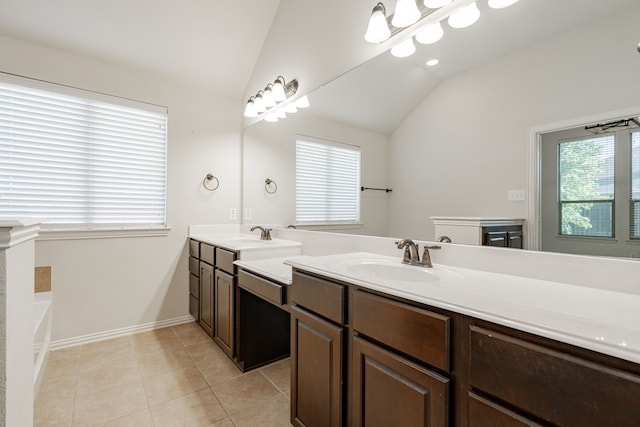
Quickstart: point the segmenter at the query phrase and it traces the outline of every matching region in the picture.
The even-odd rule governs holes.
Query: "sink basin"
[[[358,276],[365,278],[384,281],[401,282],[409,282],[432,283],[448,279],[461,277],[460,273],[451,270],[436,266],[432,268],[428,268],[420,266],[413,266],[396,262],[381,260],[351,260],[344,263],[343,267],[346,274]]]

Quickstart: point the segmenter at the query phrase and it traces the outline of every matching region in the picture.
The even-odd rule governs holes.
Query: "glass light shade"
[[[391,49],[391,53],[393,56],[401,58],[411,56],[415,52],[416,48],[411,37],[395,46]]]
[[[372,43],[379,43],[383,42],[389,38],[391,34],[387,21],[385,9],[383,3],[379,3],[373,8],[367,30],[364,37],[367,42]]]
[[[429,8],[434,9],[443,7],[452,3],[454,1],[452,0],[424,0],[424,5]]]
[[[256,110],[253,97],[251,97],[247,103],[245,108],[244,115],[245,117],[249,117],[251,118],[259,116]]]
[[[310,106],[310,104],[307,96],[306,95],[296,100],[295,105],[298,108],[306,108]]]
[[[294,102],[290,104],[286,105],[284,109],[286,113],[296,113],[298,110]]]
[[[287,117],[286,112],[284,109],[279,109],[276,111],[276,115],[279,119],[283,119]]]
[[[284,89],[284,80],[282,77],[278,77],[275,81],[273,85],[272,90],[271,89],[273,96],[275,102],[281,102],[285,100],[286,100],[286,95]]]
[[[265,116],[264,120],[268,122],[278,122],[279,119],[275,113],[270,113]]]
[[[257,113],[260,114],[266,112],[266,108],[262,97],[262,91],[259,91],[257,95],[255,96],[254,101],[254,105]]]
[[[416,4],[415,0],[397,0],[396,4],[396,8],[392,20],[392,25],[396,27],[407,27],[417,22],[421,17],[421,13],[418,8]]]
[[[438,64],[439,64],[439,60],[435,58],[433,59],[431,59],[426,62],[426,65],[430,67],[434,66]]]
[[[444,31],[439,21],[437,22],[426,26],[417,33],[415,37],[417,42],[424,44],[431,44],[435,43],[441,39],[444,35]]]
[[[489,0],[488,3],[489,6],[494,9],[498,9],[505,8],[514,4],[519,0]]]
[[[271,90],[272,85],[270,83],[265,89],[262,96],[265,108],[269,108],[273,107],[277,104],[276,103],[274,99],[273,94]]]
[[[470,4],[455,11],[448,19],[448,23],[451,27],[456,28],[465,28],[473,24],[478,20],[480,16],[480,12],[475,2]]]

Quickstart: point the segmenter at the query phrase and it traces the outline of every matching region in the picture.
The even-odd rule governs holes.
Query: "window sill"
[[[169,234],[171,227],[164,227],[116,228],[101,228],[79,229],[52,229],[42,228],[39,232],[39,236],[35,239],[38,241],[68,240],[93,239],[118,238],[151,237],[163,237]]]
[[[297,229],[306,230],[328,231],[337,230],[347,230],[360,229],[365,225],[361,223],[351,223],[349,224],[296,224]]]

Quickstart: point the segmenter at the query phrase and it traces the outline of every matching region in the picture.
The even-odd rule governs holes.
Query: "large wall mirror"
[[[392,192],[365,191],[361,193],[361,225],[339,228],[346,232],[434,240],[433,216],[533,218],[536,212],[538,171],[532,171],[537,153],[535,129],[560,130],[579,118],[607,118],[609,113],[640,107],[640,85],[636,82],[640,67],[640,55],[636,50],[640,37],[637,27],[640,11],[638,0],[610,0],[606,2],[585,2],[581,0],[522,0],[507,9],[489,10],[485,0],[479,0],[480,20],[470,28],[455,30],[445,24],[445,37],[434,45],[417,45],[417,53],[408,58],[394,58],[387,51],[309,94],[311,107],[276,123],[262,121],[245,128],[243,144],[243,222],[295,224],[295,135],[305,135],[362,147],[361,185],[376,188],[392,188]],[[525,190],[525,201],[508,201],[510,190]],[[277,182],[277,191],[271,194],[264,185],[267,179]],[[431,68],[424,64],[435,57],[440,62]],[[532,248],[533,237],[525,235],[525,246]]]

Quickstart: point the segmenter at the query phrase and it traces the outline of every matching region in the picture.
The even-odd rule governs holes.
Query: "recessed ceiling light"
[[[431,59],[426,62],[426,65],[432,67],[430,66],[434,66],[438,64],[439,64],[439,60],[434,58],[435,59]]]

